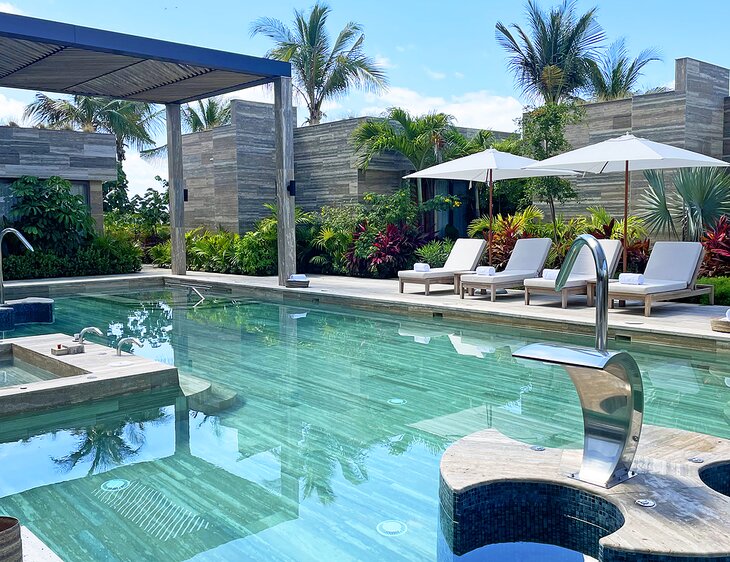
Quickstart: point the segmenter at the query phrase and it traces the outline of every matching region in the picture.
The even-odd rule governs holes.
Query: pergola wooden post
[[[294,198],[289,192],[288,186],[294,177],[293,136],[292,87],[290,77],[277,77],[274,81],[274,102],[276,153],[276,191],[277,211],[278,279],[279,285],[283,286],[290,275],[296,272],[295,202]]]
[[[171,267],[173,275],[186,275],[186,245],[184,221],[184,181],[183,174],[181,117],[180,104],[171,103],[166,105],[167,148],[168,152],[168,187],[170,211],[171,249]]]

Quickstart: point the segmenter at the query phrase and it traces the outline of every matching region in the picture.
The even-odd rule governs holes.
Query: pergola
[[[73,95],[101,96],[125,100],[133,100],[166,105],[172,258],[172,273],[184,276],[186,269],[184,214],[184,184],[182,154],[181,104],[268,83],[274,83],[274,102],[276,145],[276,197],[278,212],[278,269],[280,285],[295,271],[294,201],[287,188],[293,179],[293,142],[291,65],[283,62],[33,18],[0,13],[0,87],[47,91]]]

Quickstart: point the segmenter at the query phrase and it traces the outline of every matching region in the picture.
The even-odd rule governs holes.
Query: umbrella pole
[[[626,272],[628,267],[627,258],[627,249],[628,241],[627,237],[628,225],[628,215],[629,193],[629,183],[630,179],[629,172],[629,161],[627,160],[625,164],[625,182],[624,205],[623,243],[623,271]]]
[[[489,235],[488,242],[489,250],[488,248],[489,256],[489,265],[492,266],[493,250],[492,246],[493,240],[493,172],[490,168],[489,173]]]
[[[478,219],[481,214],[479,195],[479,182],[475,183],[474,182],[475,198],[475,202],[476,216]],[[469,185],[470,190],[472,187],[472,183],[470,180]]]

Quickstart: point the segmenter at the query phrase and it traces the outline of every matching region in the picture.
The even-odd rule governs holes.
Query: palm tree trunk
[[[124,141],[121,137],[117,136],[116,139],[116,152],[117,162],[122,163],[125,159],[125,150]]]

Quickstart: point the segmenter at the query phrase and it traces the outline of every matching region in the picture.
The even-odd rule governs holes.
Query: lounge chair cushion
[[[609,297],[612,293],[619,294],[643,296],[649,294],[680,290],[687,288],[687,283],[679,281],[656,279],[645,279],[644,284],[640,285],[621,284],[617,282],[611,282],[609,285]]]
[[[486,245],[486,241],[482,239],[477,239],[461,238],[457,239],[444,265],[443,269],[447,271],[469,271],[474,270],[478,263]]]
[[[421,280],[434,279],[453,276],[453,271],[445,268],[434,268],[427,272],[419,272],[412,270],[403,270],[398,272],[398,277],[402,279]]]
[[[575,275],[571,274],[564,286],[564,288],[571,288],[585,286],[587,285],[587,281],[591,280],[595,280],[595,274],[591,275]],[[525,279],[524,285],[527,287],[554,289],[556,280],[552,279],[537,278]]]
[[[693,280],[702,252],[702,245],[698,242],[675,242],[662,241],[654,243],[644,274],[645,279],[672,281],[682,283],[681,289],[686,288]]]
[[[588,247],[584,246],[579,253],[571,271],[571,278],[573,275],[580,276],[590,276],[592,280],[596,278],[594,259],[592,253]],[[622,248],[620,240],[604,239],[598,241],[606,256],[609,274],[614,273]]]
[[[547,238],[525,238],[517,241],[507,264],[505,268],[505,272],[514,272],[523,271],[532,272],[532,275],[527,275],[524,277],[534,277],[542,269],[552,243],[551,239]]]
[[[496,283],[500,284],[509,282],[513,282],[516,284],[521,284],[524,280],[535,276],[536,272],[528,270],[516,270],[506,271],[497,273],[493,276],[479,275],[474,274],[468,275],[464,275],[461,279],[462,283],[476,283],[488,286]]]

